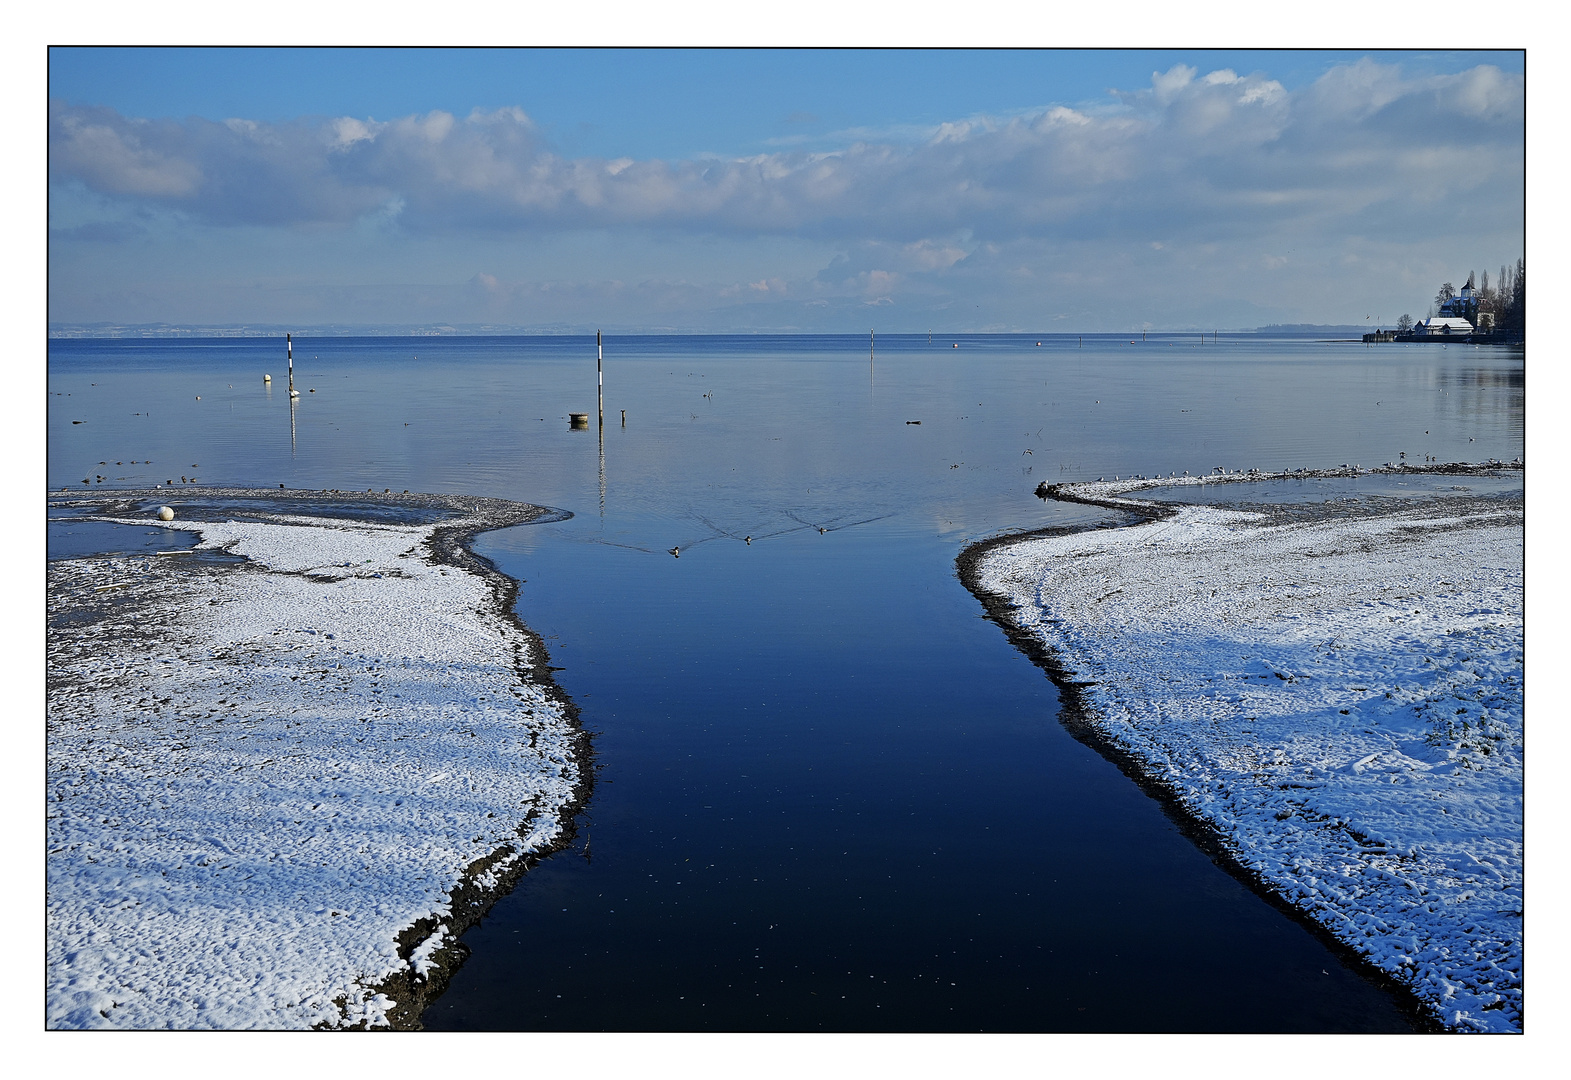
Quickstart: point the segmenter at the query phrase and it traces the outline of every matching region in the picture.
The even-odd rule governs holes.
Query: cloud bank
[[[60,223],[56,239],[115,243],[140,214],[205,229],[345,230],[370,225],[411,239],[533,237],[587,230],[638,230],[645,237],[676,234],[750,239],[760,245],[755,278],[709,282],[708,301],[717,305],[828,293],[869,303],[905,293],[932,306],[981,277],[1041,277],[1059,258],[1080,258],[1082,274],[1108,276],[1137,251],[1228,250],[1230,261],[1307,258],[1324,265],[1333,251],[1408,244],[1442,229],[1483,238],[1521,235],[1525,95],[1523,78],[1486,65],[1452,75],[1405,78],[1399,69],[1366,60],[1334,68],[1302,91],[1290,92],[1266,75],[1176,66],[1093,110],[1050,106],[1007,118],[976,116],[936,125],[917,138],[863,137],[829,153],[778,152],[745,157],[690,160],[570,158],[554,153],[523,108],[479,109],[462,118],[440,111],[386,121],[338,116],[280,123],[125,117],[108,108],[51,104],[48,167],[53,190],[101,208],[103,220]],[[768,266],[767,240],[784,236],[828,245],[835,252],[815,279],[794,279]],[[542,288],[476,267],[476,303]],[[1503,238],[1496,262],[1521,253]]]

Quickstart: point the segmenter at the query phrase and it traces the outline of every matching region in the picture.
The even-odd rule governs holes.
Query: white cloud
[[[668,161],[561,157],[522,108],[476,111],[462,118],[440,111],[382,121],[349,117],[275,124],[246,120],[146,120],[56,103],[50,114],[50,178],[72,218],[54,221],[62,245],[93,237],[99,250],[136,231],[107,227],[140,215],[233,231],[310,226],[317,235],[359,224],[395,243],[428,245],[578,234],[614,234],[655,266],[661,237],[697,236],[756,246],[757,259],[705,274],[696,254],[669,281],[635,275],[625,282],[523,281],[498,271],[453,281],[454,293],[492,313],[574,303],[698,304],[859,305],[943,307],[959,289],[1000,305],[1051,282],[1077,305],[1141,279],[1155,259],[1165,275],[1183,258],[1215,275],[1219,292],[1245,294],[1273,258],[1273,282],[1339,265],[1350,250],[1408,251],[1443,218],[1450,242],[1501,246],[1494,263],[1520,253],[1524,88],[1522,78],[1485,66],[1452,75],[1418,78],[1367,59],[1333,68],[1311,85],[1290,93],[1266,74],[1174,66],[1140,89],[1117,93],[1104,108],[1051,106],[1005,116],[972,116],[929,127],[860,131],[837,150]],[[840,251],[820,272],[782,273],[767,253],[787,239]],[[1360,273],[1389,273],[1388,262],[1365,262]]]
[[[1426,147],[1456,156],[1456,174],[1521,146],[1522,81],[1490,67],[1414,82],[1367,60],[1339,67],[1296,96],[1264,75],[1177,67],[1154,75],[1149,89],[1118,95],[1126,107],[1093,114],[1057,106],[1004,120],[977,116],[940,125],[919,142],[855,142],[834,153],[776,153],[726,160],[566,159],[550,151],[523,110],[476,111],[462,121],[441,110],[382,123],[342,117],[312,125],[148,121],[57,105],[51,124],[51,173],[116,197],[155,200],[215,224],[348,222],[392,198],[404,199],[403,226],[412,230],[464,227],[530,230],[638,225],[728,233],[829,234],[907,243],[959,228],[994,237],[1080,235],[1092,224],[1114,233],[1157,216],[1203,229],[1225,225],[1242,206],[1293,208],[1332,204],[1356,190],[1356,204],[1395,199],[1413,182],[1395,145],[1383,156],[1366,152],[1392,137],[1380,114],[1397,110]],[[1308,184],[1321,198],[1274,197]],[[1448,135],[1463,120],[1469,128],[1465,140]],[[1252,212],[1248,228],[1269,224]],[[1481,140],[1476,121],[1492,123]]]
[[[330,134],[329,145],[332,150],[342,151],[358,143],[374,138],[378,130],[383,126],[350,117],[341,117],[329,121],[328,128]]]

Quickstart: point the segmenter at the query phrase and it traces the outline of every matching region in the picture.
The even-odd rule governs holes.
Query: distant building
[[[1444,320],[1466,320],[1469,331],[1478,324],[1478,310],[1479,300],[1472,272],[1460,292],[1442,303],[1437,316]]]
[[[1474,325],[1465,318],[1436,316],[1413,324],[1412,334],[1420,336],[1465,336],[1474,333]]]

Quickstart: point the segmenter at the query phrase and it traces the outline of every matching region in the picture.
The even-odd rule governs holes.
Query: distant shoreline
[[[47,330],[47,341],[81,341],[247,340],[280,338],[290,332],[297,338],[384,338],[388,339],[522,337],[557,338],[593,337],[597,329],[619,338],[682,337],[740,338],[772,337],[847,338],[864,343],[868,341],[866,330],[827,331],[780,328],[734,330],[697,330],[651,327],[588,327],[461,325],[361,326],[355,325],[175,326],[163,324],[52,324]],[[1291,324],[1254,328],[1194,327],[1173,329],[1137,328],[1080,331],[1048,330],[957,330],[875,331],[878,339],[932,338],[934,343],[956,339],[998,337],[1072,339],[1077,337],[1125,339],[1134,334],[1162,338],[1220,335],[1224,338],[1352,336],[1338,339],[1360,341],[1361,335],[1375,328],[1365,324]]]

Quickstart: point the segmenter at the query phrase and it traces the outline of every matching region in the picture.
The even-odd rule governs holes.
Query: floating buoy
[[[173,509],[168,506],[160,506],[157,513],[158,518],[163,521],[169,521],[173,519],[175,515]]]
[[[263,378],[264,382],[271,382],[271,378],[270,374],[264,374]]]

